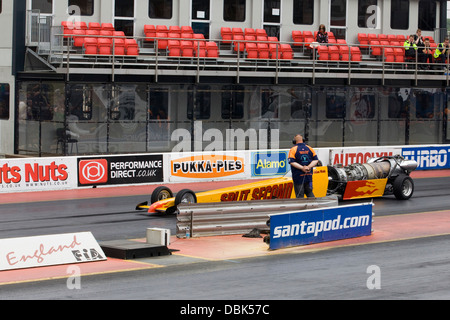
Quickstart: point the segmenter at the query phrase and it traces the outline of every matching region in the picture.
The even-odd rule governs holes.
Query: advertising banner
[[[107,259],[103,251],[93,236],[91,232],[51,235],[31,237],[3,239],[0,240],[0,270],[8,270],[48,266],[75,263],[102,261]]]
[[[229,178],[235,179],[246,178],[245,170],[246,156],[246,152],[242,152],[239,154],[233,152],[229,153],[193,154],[174,153],[170,155],[170,181],[192,181],[220,179],[225,179]]]
[[[75,169],[76,163],[76,158],[28,158],[24,159],[0,159],[0,192],[16,192],[39,191],[57,190],[68,189],[73,189],[77,187],[77,174]]]
[[[258,177],[277,176],[284,175],[290,170],[290,166],[288,163],[288,151],[277,151],[272,151],[251,152],[251,159],[252,177]]]
[[[421,147],[412,147],[402,148],[402,155],[405,159],[409,160],[413,160],[417,161],[418,165],[417,170],[425,170],[446,169],[450,169],[450,146],[425,146]]]
[[[373,158],[387,156],[392,156],[397,154],[401,154],[401,148],[383,147],[374,147],[372,148],[368,147],[366,148],[336,148],[330,149],[330,165],[343,164],[341,165],[346,166],[357,163],[366,163],[368,159]]]
[[[163,165],[163,155],[153,155],[133,156],[123,156],[95,158],[78,158],[78,186],[105,185],[138,184],[164,182]]]
[[[366,236],[370,235],[372,231],[372,203],[342,206],[330,208],[316,209],[290,213],[275,214],[270,216],[270,249],[274,250],[286,247],[297,246],[329,241]]]

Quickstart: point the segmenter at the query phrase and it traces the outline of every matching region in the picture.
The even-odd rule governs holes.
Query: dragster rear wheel
[[[396,177],[393,183],[393,192],[396,198],[400,200],[408,200],[413,195],[414,189],[414,183],[411,177],[404,175],[398,175],[400,176]]]

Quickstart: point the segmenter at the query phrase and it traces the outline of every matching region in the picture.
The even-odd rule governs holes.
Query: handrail
[[[328,196],[323,198],[283,199],[230,202],[180,204],[178,207],[179,213],[177,216],[177,231],[176,233],[178,238],[185,238],[188,226],[190,230],[190,237],[196,237],[220,235],[233,235],[246,233],[256,228],[262,231],[268,230],[267,222],[269,219],[269,214],[307,210],[315,208],[338,206],[338,200],[336,196]]]

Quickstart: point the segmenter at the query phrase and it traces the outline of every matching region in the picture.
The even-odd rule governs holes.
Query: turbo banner
[[[128,156],[97,158],[78,158],[78,186],[105,185],[132,184],[164,182],[163,171],[163,155],[146,155],[144,156]]]

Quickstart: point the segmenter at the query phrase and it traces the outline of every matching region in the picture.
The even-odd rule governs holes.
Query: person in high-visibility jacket
[[[417,46],[415,43],[414,39],[414,35],[410,35],[408,39],[404,42],[405,56],[405,57],[410,58],[416,59],[416,56]]]
[[[447,56],[449,52],[448,51],[450,48],[449,39],[447,36],[444,40],[444,42],[439,44],[434,53],[435,62],[440,63],[445,63],[446,59]]]

